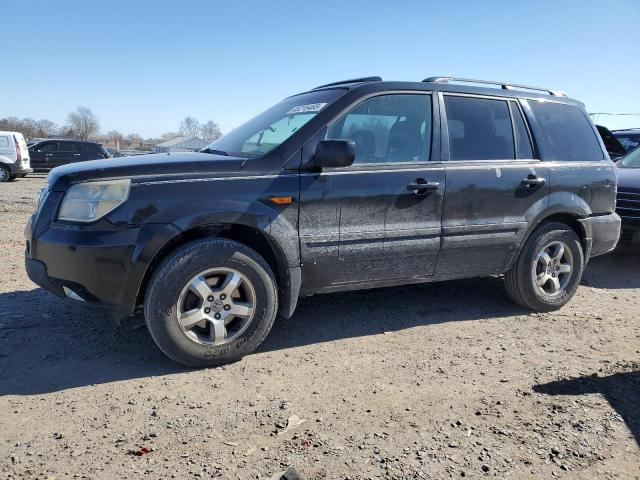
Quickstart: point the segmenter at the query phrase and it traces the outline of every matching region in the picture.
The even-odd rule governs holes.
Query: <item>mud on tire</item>
[[[573,229],[562,223],[554,222],[541,225],[529,237],[513,267],[505,275],[505,281],[507,292],[515,302],[534,311],[545,312],[557,310],[567,303],[573,296],[580,282],[584,267],[584,253],[579,237]]]
[[[174,361],[190,367],[208,367],[220,365],[238,360],[258,347],[270,331],[277,313],[277,286],[274,274],[265,260],[253,250],[235,241],[217,238],[209,238],[195,241],[182,246],[165,259],[153,274],[146,291],[145,302],[145,317],[149,332],[160,349]],[[233,293],[235,299],[223,294],[223,285],[216,285],[216,281],[225,282],[225,272],[229,272],[228,286],[236,276],[242,284]],[[225,314],[230,314],[232,322],[241,322],[235,334],[220,325],[220,320],[213,320],[214,315],[225,323]],[[205,319],[187,328],[190,312],[204,315]],[[193,278],[206,280],[206,287],[202,282],[192,288]],[[222,272],[217,277],[207,278],[207,272]],[[236,318],[232,315],[237,309],[246,316]],[[252,315],[245,315],[251,305]],[[210,282],[212,291],[205,290]],[[241,298],[244,294],[252,298]]]

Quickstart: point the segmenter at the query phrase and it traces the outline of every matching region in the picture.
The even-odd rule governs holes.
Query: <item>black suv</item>
[[[109,158],[109,152],[100,144],[94,142],[70,140],[61,140],[52,139],[39,142],[30,146],[29,149],[31,161],[31,166],[34,171],[38,172],[48,171],[58,166],[76,162]]]
[[[31,279],[49,291],[87,305],[111,307],[130,313],[143,308],[149,330],[160,349],[177,362],[192,366],[211,366],[233,361],[254,350],[269,333],[277,313],[290,318],[300,297],[319,293],[503,274],[508,293],[517,303],[537,311],[551,311],[564,305],[575,293],[588,258],[611,251],[619,239],[620,219],[616,212],[616,170],[582,104],[558,92],[498,83],[499,88],[463,85],[463,80],[436,76],[421,82],[384,82],[377,76],[325,85],[288,98],[212,143],[200,153],[158,154],[145,159],[119,158],[54,168],[26,231],[26,268]]]

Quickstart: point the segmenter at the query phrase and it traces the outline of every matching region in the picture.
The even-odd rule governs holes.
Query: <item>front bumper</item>
[[[622,226],[620,240],[621,243],[634,244],[640,244],[640,218],[622,218]]]
[[[25,268],[30,279],[48,291],[60,297],[70,298],[89,306],[104,307],[130,314],[136,309],[139,292],[150,264],[162,247],[180,231],[172,225],[157,224],[117,227],[104,220],[93,226],[81,227],[57,224],[39,220],[34,215],[25,228],[26,246]],[[46,216],[46,209],[37,216]]]
[[[610,252],[615,249],[620,238],[621,226],[621,220],[617,212],[604,215],[598,215],[585,218],[579,220],[583,227],[586,234],[585,240],[587,248],[585,254],[586,259]]]

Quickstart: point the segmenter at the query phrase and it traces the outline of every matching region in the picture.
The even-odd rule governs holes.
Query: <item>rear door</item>
[[[17,146],[20,150],[22,160],[22,164],[23,168],[30,168],[30,154],[24,136],[20,133],[15,133],[14,135]]]
[[[440,220],[444,187],[444,169],[442,164],[430,161],[434,124],[432,117],[432,96],[427,92],[376,95],[360,102],[329,125],[327,139],[352,139],[356,145],[356,160],[350,168],[325,169],[321,172],[301,175],[300,233],[304,283],[313,290],[338,289],[369,283],[402,283],[430,277],[433,273],[440,246],[441,224]]]
[[[53,156],[53,160],[54,166],[58,166],[63,165],[74,162],[81,158],[81,153],[79,148],[76,142],[70,141],[60,141],[59,144],[58,150]]]
[[[519,101],[500,98],[445,93],[440,95],[441,114],[444,118],[442,132],[443,156],[445,160],[446,190],[442,219],[443,241],[437,271],[439,277],[457,277],[496,274],[503,272],[511,262],[535,215],[546,207],[549,190],[548,166],[537,159],[532,145],[530,132]]]

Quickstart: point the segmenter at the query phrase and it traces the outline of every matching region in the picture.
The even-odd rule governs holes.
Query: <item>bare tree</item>
[[[201,125],[201,138],[207,141],[212,142],[216,140],[222,136],[219,126],[214,122],[210,120],[205,123]]]
[[[26,118],[20,119],[16,117],[8,117],[0,120],[0,130],[16,131],[22,133],[26,138],[42,137],[46,137],[56,134],[57,127],[55,123],[45,119],[37,121],[31,118]]]
[[[81,140],[87,140],[96,134],[99,129],[99,123],[96,117],[90,109],[85,107],[78,107],[75,111],[69,113],[68,118],[68,122],[76,137]]]
[[[130,133],[132,134],[127,135],[125,140],[128,145],[128,148],[133,149],[138,149],[142,147],[143,140],[141,136],[139,134],[135,133]]]
[[[42,119],[37,122],[38,135],[44,137],[49,137],[54,136],[58,128],[56,123],[46,119]]]
[[[188,116],[181,122],[180,126],[179,131],[181,135],[188,138],[192,138],[194,137],[199,138],[201,134],[201,129],[199,121],[195,117]]]
[[[109,140],[114,146],[117,149],[121,148],[120,147],[120,143],[123,139],[124,138],[122,134],[118,131],[117,130],[113,130],[106,133]]]
[[[180,134],[176,132],[168,131],[170,132],[166,132],[160,136],[159,140],[163,142],[166,141],[176,138],[180,136]]]

